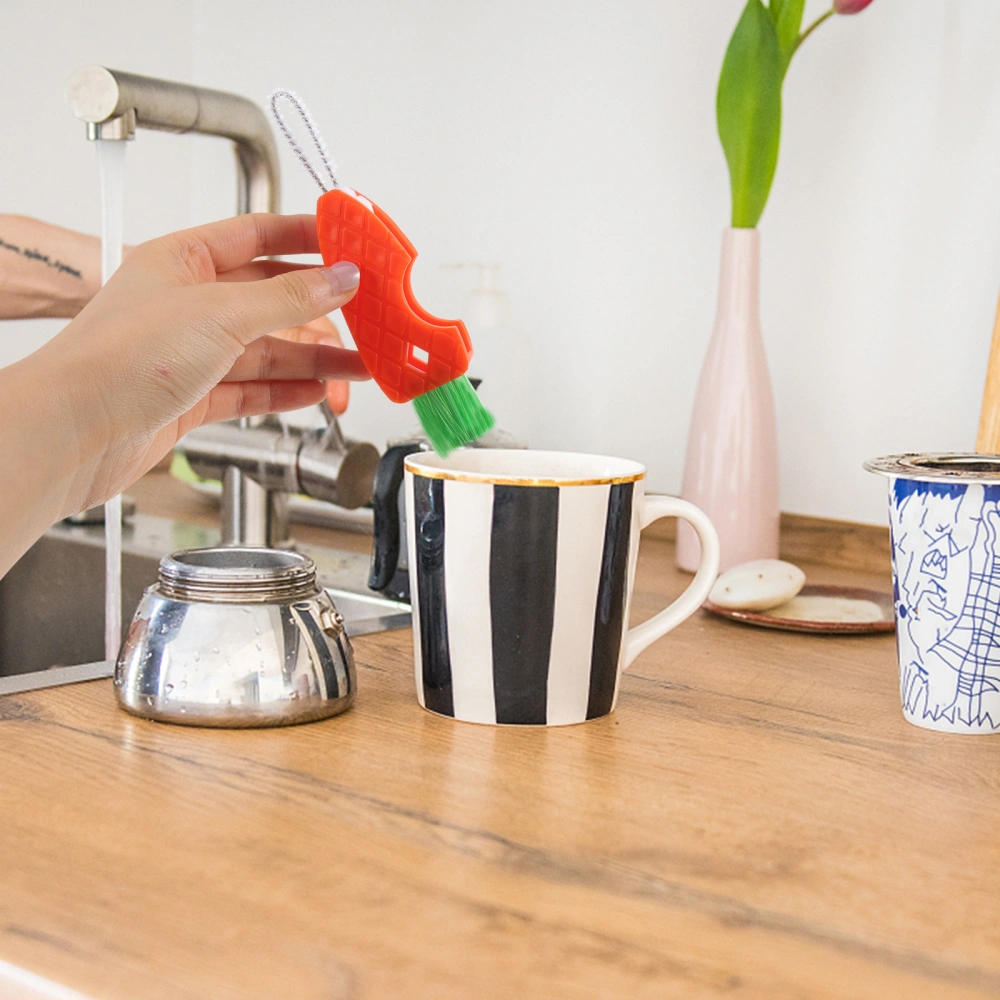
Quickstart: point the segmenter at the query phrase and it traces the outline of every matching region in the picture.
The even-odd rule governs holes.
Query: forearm
[[[86,415],[80,404],[80,387],[53,352],[42,351],[0,370],[0,515],[0,578],[52,523],[80,509],[96,470],[100,449],[97,441],[86,442]]]
[[[35,317],[74,317],[100,288],[100,239],[23,216],[0,214],[0,319]]]

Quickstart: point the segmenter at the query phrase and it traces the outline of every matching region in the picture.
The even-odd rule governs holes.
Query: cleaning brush
[[[414,408],[432,446],[439,453],[445,456],[455,449],[476,440],[494,426],[494,417],[480,400],[476,391],[466,376],[462,376],[413,398]]]
[[[439,320],[418,304],[410,286],[410,275],[417,252],[400,228],[377,206],[360,193],[338,184],[331,161],[319,133],[299,99],[289,91],[277,90],[270,97],[271,108],[279,127],[308,171],[324,191],[318,200],[316,214],[319,245],[325,265],[348,259],[360,269],[360,283],[356,295],[341,310],[367,369],[391,401],[401,403],[412,400],[420,421],[434,450],[443,455],[478,438],[495,424],[466,375],[472,355],[472,343],[462,320]],[[327,185],[302,151],[275,107],[280,97],[290,101],[302,117],[332,185]]]

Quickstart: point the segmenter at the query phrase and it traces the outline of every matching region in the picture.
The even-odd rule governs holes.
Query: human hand
[[[349,301],[358,286],[358,269],[347,261],[322,269],[256,257],[318,252],[313,216],[248,215],[162,237],[136,247],[104,288],[61,333],[33,355],[2,371],[0,391],[9,418],[18,422],[0,454],[0,466],[35,465],[43,529],[54,519],[108,500],[152,467],[186,432],[204,423],[303,407],[320,401],[324,395],[322,380],[367,379],[369,375],[357,352],[323,344],[298,342],[267,336],[271,331],[300,328]]]
[[[100,288],[100,239],[27,217],[0,213],[0,320],[41,316],[75,318]],[[338,329],[325,315],[297,327],[274,332],[273,336],[294,342],[342,347],[343,343]],[[345,413],[349,400],[349,384],[338,379],[327,383],[327,401],[337,415]],[[126,257],[133,247],[125,246]]]
[[[294,328],[277,331],[271,336],[299,343],[343,347],[343,343],[338,327],[325,315]],[[333,413],[339,416],[347,410],[349,399],[349,382],[344,380],[328,380],[326,384],[326,399]]]

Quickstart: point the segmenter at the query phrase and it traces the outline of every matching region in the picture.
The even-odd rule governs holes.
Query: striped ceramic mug
[[[443,458],[431,452],[406,457],[405,494],[417,689],[420,704],[431,711],[465,721],[492,724],[567,725],[607,715],[614,709],[620,674],[644,648],[690,616],[704,602],[719,570],[719,543],[708,517],[690,503],[673,497],[644,495],[645,467],[623,459],[580,454],[518,450],[467,449]],[[683,517],[695,528],[702,545],[701,565],[692,583],[670,606],[636,628],[627,629],[640,532],[650,522],[665,516]]]

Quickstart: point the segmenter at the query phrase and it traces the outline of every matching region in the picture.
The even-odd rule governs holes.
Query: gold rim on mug
[[[405,469],[411,473],[425,478],[473,483],[486,483],[500,485],[548,487],[611,485],[642,481],[646,475],[646,470],[640,463],[630,460],[584,453],[536,452],[519,449],[484,449],[472,450],[466,454],[478,457],[485,453],[494,459],[501,457],[535,455],[558,455],[563,458],[577,458],[581,461],[615,463],[631,466],[634,471],[618,475],[590,476],[533,476],[529,473],[495,473],[457,468],[442,468],[427,464],[428,459],[442,460],[435,452],[425,452],[408,456],[404,461]]]

